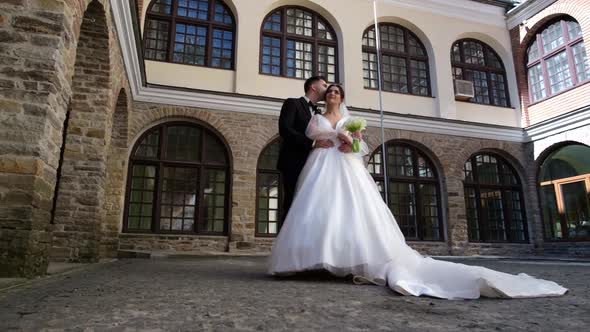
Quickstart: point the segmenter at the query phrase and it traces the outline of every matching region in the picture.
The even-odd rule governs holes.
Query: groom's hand
[[[314,147],[321,148],[330,148],[334,146],[334,143],[330,140],[316,140],[315,143]]]
[[[352,151],[352,145],[345,142],[342,143],[338,148],[339,151],[343,153],[351,153]]]

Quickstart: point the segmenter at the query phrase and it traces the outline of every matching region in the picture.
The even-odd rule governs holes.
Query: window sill
[[[533,245],[528,240],[524,241],[482,241],[468,240],[469,245],[470,244],[485,245]]]
[[[160,60],[150,59],[144,58],[146,59],[143,60],[148,61],[171,64],[173,65],[186,66],[200,68],[204,68],[216,70],[231,71],[235,71],[235,70],[232,65],[232,68],[228,68],[216,67],[204,65],[181,63]]]
[[[503,106],[487,104],[483,103],[468,101],[461,100],[455,99],[456,102],[470,104],[480,105],[489,107],[493,107],[507,109],[516,110],[516,108],[511,106]]]
[[[571,238],[565,239],[544,239],[543,241],[547,243],[555,244],[560,243],[576,243],[585,242],[589,244],[590,246],[590,237],[584,237],[586,238],[569,239]]]
[[[277,237],[278,236],[278,232],[277,234],[262,234],[256,233],[255,236],[256,238],[273,239]]]
[[[406,242],[410,243],[423,244],[446,244],[446,242],[444,239],[434,240],[430,240],[412,239],[408,239],[407,237]]]
[[[531,103],[527,105],[527,108],[542,103],[555,97],[557,97],[570,91],[583,86],[589,83],[590,83],[590,78],[586,80],[564,90],[558,92],[552,95],[548,96],[544,98]]]
[[[122,231],[120,236],[129,238],[138,237],[154,237],[177,238],[216,238],[214,239],[222,238],[226,238],[229,236],[225,234],[220,234],[204,233],[200,234],[194,233],[171,232],[153,233],[149,233],[138,231]]]
[[[279,78],[286,79],[292,79],[302,81],[308,80],[305,78],[292,77],[280,75],[275,75],[264,73],[259,71],[259,75],[269,77]],[[336,82],[326,82],[329,84],[340,84],[337,79]]]
[[[381,90],[382,92],[396,94],[404,95],[408,96],[417,97],[430,98],[435,99],[436,97],[432,95],[423,95],[407,93],[393,91]],[[364,87],[364,90],[380,91],[376,88],[372,88]]]

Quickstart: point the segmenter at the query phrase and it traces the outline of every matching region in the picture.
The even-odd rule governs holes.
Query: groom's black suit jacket
[[[299,98],[290,98],[285,100],[280,113],[279,124],[279,131],[282,141],[279,153],[277,168],[282,172],[286,181],[296,182],[312,148],[313,141],[305,136],[305,131],[310,120],[311,116],[309,105],[303,97]]]

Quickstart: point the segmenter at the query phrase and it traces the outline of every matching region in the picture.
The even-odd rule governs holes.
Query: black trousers
[[[294,197],[296,186],[300,171],[296,173],[291,171],[292,172],[285,172],[281,172],[283,183],[283,202],[282,209],[281,224],[283,223],[291,206]]]

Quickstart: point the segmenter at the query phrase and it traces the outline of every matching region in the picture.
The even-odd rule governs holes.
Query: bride
[[[387,285],[395,291],[404,295],[425,295],[447,299],[474,299],[480,296],[510,298],[553,296],[563,295],[567,290],[554,282],[535,278],[525,274],[512,275],[480,267],[441,261],[422,256],[406,244],[402,233],[363,162],[362,155],[367,153],[366,143],[362,142],[362,153],[344,153],[338,150],[343,140],[351,141],[344,134],[343,126],[349,115],[344,102],[344,89],[338,85],[330,85],[325,94],[326,110],[324,115],[313,115],[305,134],[313,140],[330,139],[335,143],[333,148],[312,150],[299,178],[296,195],[273,247],[269,263],[269,273],[273,275],[287,275],[306,270],[326,270],[337,276],[353,275],[355,282],[368,282],[380,285]]]

